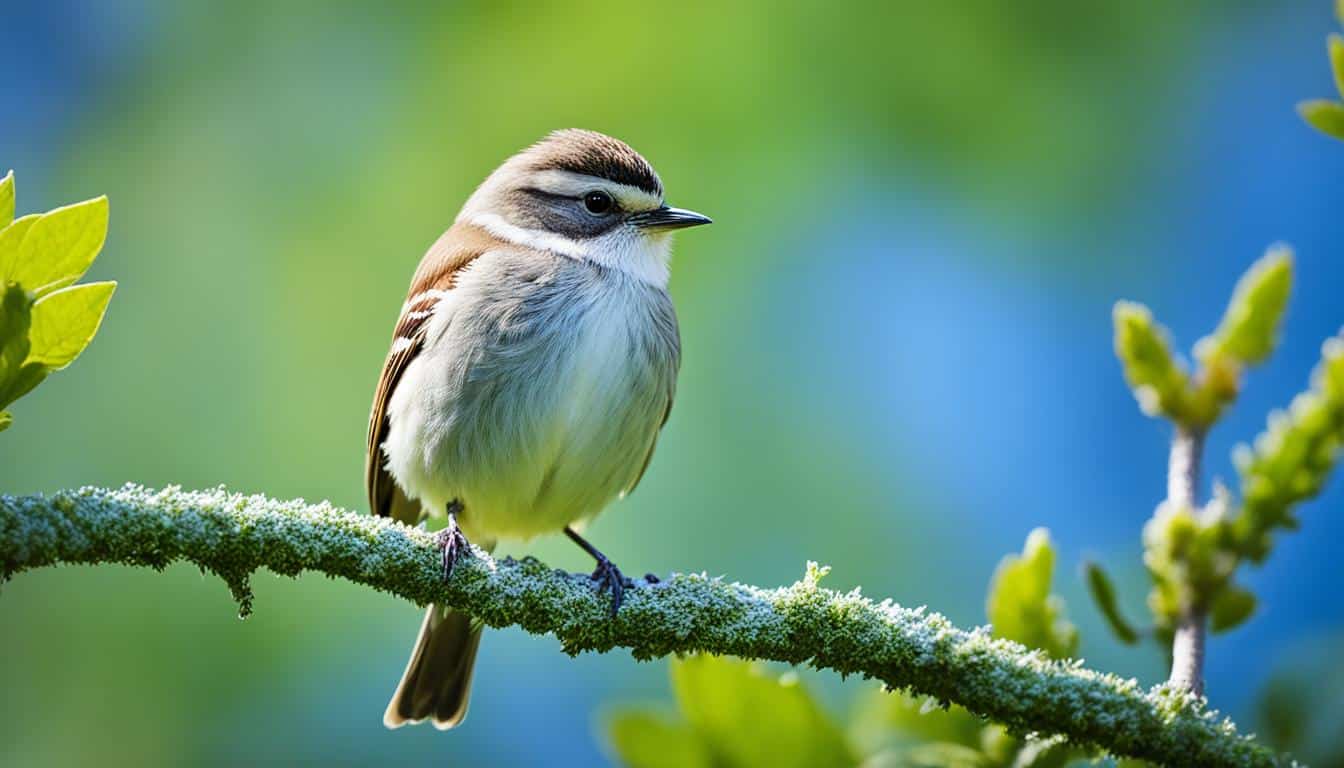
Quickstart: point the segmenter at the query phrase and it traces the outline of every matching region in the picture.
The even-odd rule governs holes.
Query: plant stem
[[[1169,456],[1167,500],[1169,504],[1193,511],[1197,508],[1197,488],[1199,479],[1204,437],[1202,432],[1178,425],[1174,434]]]
[[[1188,605],[1178,623],[1173,640],[1171,673],[1168,682],[1201,697],[1204,691],[1203,667],[1205,654],[1206,618],[1203,605]],[[1197,508],[1197,493],[1204,439],[1202,430],[1178,426],[1173,437],[1169,458],[1167,504],[1173,507],[1194,512]]]
[[[1203,667],[1205,652],[1206,625],[1204,612],[1191,610],[1179,623],[1174,634],[1172,652],[1172,665],[1169,683],[1200,696],[1204,693]]]

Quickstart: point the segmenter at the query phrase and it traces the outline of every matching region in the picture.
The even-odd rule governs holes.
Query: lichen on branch
[[[479,550],[460,562],[449,584],[442,583],[439,553],[432,534],[388,520],[346,512],[325,502],[284,501],[212,490],[151,489],[130,485],[116,490],[88,488],[45,496],[0,496],[0,576],[58,564],[116,563],[160,567],[186,560],[225,579],[246,613],[252,600],[247,578],[261,567],[287,576],[315,570],[421,603],[437,602],[470,612],[492,626],[518,626],[531,633],[555,635],[569,654],[627,648],[638,660],[699,651],[813,666],[878,679],[887,685],[955,704],[1021,732],[1064,736],[1078,744],[1173,766],[1269,766],[1281,764],[1273,753],[1243,736],[1194,697],[1163,686],[1145,692],[1136,681],[1085,669],[1080,662],[1050,660],[1045,653],[991,635],[987,628],[959,629],[941,615],[818,586],[827,569],[810,564],[804,579],[786,588],[764,589],[692,573],[629,590],[618,617],[608,617],[609,602],[586,576],[555,570],[532,558],[495,560]]]

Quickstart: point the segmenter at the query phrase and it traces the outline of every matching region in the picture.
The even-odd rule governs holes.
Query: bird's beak
[[[643,229],[651,231],[672,230],[703,225],[713,223],[710,218],[696,212],[684,209],[663,206],[657,209],[632,214],[628,219],[630,223]]]

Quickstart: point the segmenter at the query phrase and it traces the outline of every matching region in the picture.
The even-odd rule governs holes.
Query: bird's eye
[[[614,201],[608,193],[601,191],[593,191],[586,194],[583,201],[586,208],[590,213],[597,215],[605,214],[611,211],[614,205]]]

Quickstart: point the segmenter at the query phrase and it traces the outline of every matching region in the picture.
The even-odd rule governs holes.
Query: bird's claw
[[[449,507],[447,525],[437,533],[436,540],[443,553],[443,579],[446,583],[451,577],[459,558],[471,556],[471,544],[461,530],[456,519],[456,515],[462,508],[460,502],[454,501]]]
[[[599,591],[610,590],[612,595],[610,614],[612,618],[616,616],[622,603],[624,590],[628,586],[633,586],[633,582],[628,582],[617,566],[608,559],[602,558],[597,561],[597,566],[589,578],[599,582]]]

